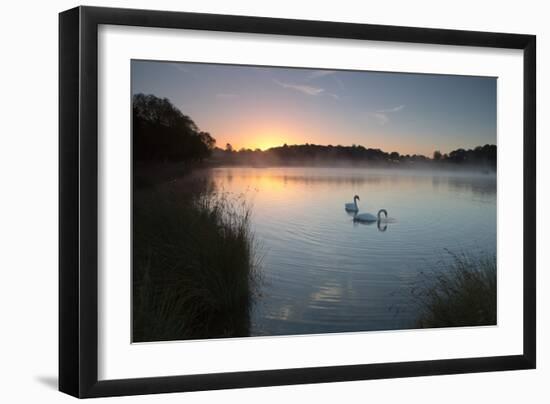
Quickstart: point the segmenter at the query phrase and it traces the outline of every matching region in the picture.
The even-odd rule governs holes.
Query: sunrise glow
[[[445,153],[458,148],[473,148],[479,145],[496,143],[496,78],[326,70],[187,63],[132,61],[132,92],[165,97],[196,123],[200,130],[209,132],[216,141],[216,146],[223,149],[230,143],[234,150],[247,149],[267,149],[285,144],[356,145],[404,154],[420,154],[431,156],[435,149]]]

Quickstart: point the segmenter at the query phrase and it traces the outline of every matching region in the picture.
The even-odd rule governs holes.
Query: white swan
[[[359,208],[358,210],[357,200],[361,201],[358,195],[355,195],[353,199],[355,201],[352,203],[346,203],[345,206],[345,210],[351,212],[358,212]]]
[[[372,215],[374,214],[368,213],[364,213],[356,214],[353,219],[353,221],[358,222],[364,222],[364,223],[380,221],[381,219],[381,214],[384,214],[386,219],[387,217],[387,211],[384,209],[380,209],[378,212],[377,216]]]

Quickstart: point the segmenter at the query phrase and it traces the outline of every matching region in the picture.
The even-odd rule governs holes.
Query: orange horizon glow
[[[440,147],[429,145],[421,145],[417,143],[407,144],[402,143],[398,145],[392,142],[388,142],[383,134],[372,134],[368,136],[371,141],[367,143],[363,142],[344,142],[336,136],[333,141],[328,140],[331,138],[327,135],[317,133],[310,139],[291,130],[285,129],[249,129],[238,135],[231,133],[224,133],[216,137],[216,146],[221,149],[225,149],[227,144],[231,144],[233,150],[237,151],[243,149],[265,151],[277,147],[309,144],[325,146],[352,146],[353,144],[367,148],[378,149],[388,153],[397,152],[401,155],[408,155],[421,154],[428,157],[432,156],[434,151],[438,150],[443,154],[459,148],[473,148],[480,145],[458,145],[454,148]],[[327,139],[328,141],[319,142],[319,138],[323,139]]]
[[[419,136],[413,136],[414,141],[405,142],[393,133],[387,133],[359,128],[345,128],[335,123],[331,125],[320,125],[313,121],[301,121],[292,116],[290,112],[278,114],[275,118],[271,116],[269,110],[258,109],[252,112],[253,117],[249,117],[246,121],[239,119],[231,120],[211,119],[208,125],[203,125],[199,122],[200,127],[208,131],[216,140],[216,146],[224,150],[229,142],[235,151],[245,149],[266,151],[271,148],[289,145],[313,144],[326,146],[331,145],[351,146],[355,144],[366,148],[379,149],[388,153],[397,152],[401,155],[408,155],[421,154],[428,157],[432,156],[435,150],[446,153],[459,148],[474,148],[480,144],[459,144],[443,145],[421,142]]]
[[[259,149],[265,151],[271,148],[283,146],[285,144],[295,144],[289,140],[293,137],[278,135],[277,133],[273,133],[269,133],[260,134],[256,136],[249,137],[255,139],[248,144],[237,145],[230,142],[236,151],[241,149],[241,148],[254,150]]]
[[[285,141],[285,142],[274,144],[276,143],[259,145],[255,143],[250,145],[237,145],[231,142],[227,142],[231,144],[234,151],[238,151],[243,149],[248,150],[260,150],[264,152],[270,149],[284,146],[286,144],[287,146],[304,145],[307,143],[322,146],[329,146],[329,144],[322,144],[310,142],[303,142],[298,143],[290,142]],[[357,145],[362,146],[368,149],[378,149],[384,152],[389,153],[396,152],[402,155],[421,155],[432,158],[433,152],[437,150],[444,154],[451,152],[435,149],[425,153],[420,153],[416,150],[407,151],[402,151],[395,149],[391,149],[378,146]],[[337,144],[330,144],[333,146],[338,146],[338,145],[346,147],[352,146],[353,145]],[[223,150],[225,149],[225,145],[217,145],[217,147]],[[467,147],[464,149],[472,149],[478,146]]]
[[[298,134],[304,130],[290,120],[286,121],[280,120],[276,122],[269,120],[264,121],[257,119],[253,121],[243,122],[237,122],[227,128],[227,125],[220,125],[219,129],[213,128],[212,134],[216,139],[217,147],[225,149],[227,143],[232,144],[233,150],[248,149],[254,150],[259,149],[263,151],[286,144],[299,144],[305,139]],[[214,135],[214,129],[218,134],[218,136]]]
[[[496,79],[487,77],[356,71],[332,71],[320,69],[163,62],[149,61],[132,61],[132,92],[165,97],[184,114],[190,117],[200,130],[208,132],[216,139],[216,145],[223,149],[229,142],[236,151],[242,148],[264,150],[285,144],[356,145],[403,154],[431,156],[435,150],[445,153],[461,148],[472,148],[486,144],[496,144]]]
[[[251,136],[242,136],[251,139],[255,139],[246,143],[242,143],[230,141],[217,141],[216,146],[221,149],[225,149],[227,143],[231,144],[233,150],[238,151],[242,149],[267,151],[272,148],[281,147],[285,145],[292,146],[296,145],[313,144],[323,146],[341,146],[348,147],[354,145],[336,142],[328,143],[320,143],[312,141],[302,140],[296,141],[291,139],[297,139],[293,136],[281,136],[278,140],[275,136],[269,135],[258,135],[257,137]],[[437,150],[444,154],[448,153],[454,149],[447,150],[435,148],[423,152],[418,150],[418,145],[410,145],[407,147],[393,147],[389,144],[382,145],[377,143],[375,144],[365,144],[353,143],[358,146],[362,146],[369,149],[379,149],[387,153],[397,152],[401,155],[423,155],[429,157]],[[470,147],[466,146],[457,146],[456,149],[461,148],[473,148],[480,145],[475,145]]]

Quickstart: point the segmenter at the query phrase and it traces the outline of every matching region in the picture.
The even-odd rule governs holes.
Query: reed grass
[[[417,320],[417,326],[423,328],[495,325],[497,320],[497,293],[496,256],[473,258],[466,254],[450,254],[451,262],[443,263],[439,267],[428,273],[421,273],[421,279],[411,290],[414,299],[420,307],[420,314]]]
[[[257,272],[257,264],[254,253],[254,241],[250,226],[250,208],[244,200],[236,200],[203,184],[192,192],[180,193],[166,186],[134,192],[133,229],[133,342],[248,336],[249,331],[249,314]]]

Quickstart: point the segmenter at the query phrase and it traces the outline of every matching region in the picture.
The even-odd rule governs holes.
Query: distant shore
[[[470,149],[459,148],[448,153],[442,153],[438,150],[434,151],[432,158],[419,154],[401,154],[395,151],[389,152],[374,148],[369,148],[359,145],[346,146],[318,145],[313,144],[285,145],[263,150],[240,149],[236,152],[229,143],[224,150],[215,147],[207,160],[212,164],[223,165],[272,166],[342,166],[365,167],[389,167],[412,168],[427,166],[431,168],[445,167],[451,169],[466,167],[483,170],[496,170],[497,158],[497,146],[488,144]]]

